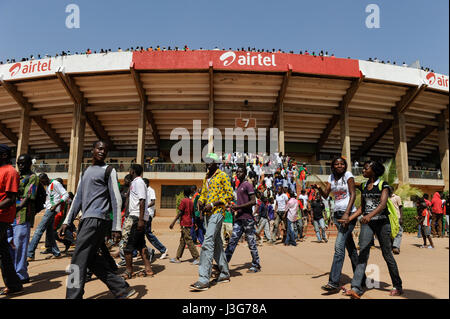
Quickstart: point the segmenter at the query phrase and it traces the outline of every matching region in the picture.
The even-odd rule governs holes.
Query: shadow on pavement
[[[415,290],[405,289],[404,288],[403,293],[400,297],[400,298],[409,299],[436,299],[436,297],[424,292],[419,291]],[[389,297],[389,293],[391,289],[392,288],[387,288],[392,286],[384,282],[380,282],[380,287],[378,288],[372,288],[375,290],[383,291],[387,292],[385,299],[386,298],[394,298],[390,296]],[[366,289],[365,292],[369,291],[372,289]]]
[[[316,276],[311,277],[312,279],[316,279],[322,277],[327,276],[331,273],[327,272]]]
[[[134,289],[135,289],[138,294],[130,299],[140,299],[148,293],[148,290],[145,285],[138,285],[134,286],[129,286]],[[106,291],[93,296],[86,299],[114,299],[114,297],[110,291]]]
[[[163,265],[156,264],[152,263],[151,265],[152,271],[153,271],[155,275],[163,271],[166,267]],[[136,262],[133,262],[133,268],[135,268],[135,266],[140,266],[144,267],[144,262],[141,260],[140,260]],[[134,269],[134,271],[138,271],[136,270]]]
[[[404,289],[403,291],[403,295],[400,296],[407,299],[437,299],[437,297],[436,297],[424,292],[414,290]]]
[[[242,264],[237,265],[237,267],[231,269],[231,268],[229,269],[231,278],[232,277],[241,276],[243,275],[238,271],[245,269],[248,269],[253,266],[251,262],[246,262],[248,263]]]
[[[59,270],[55,270],[57,271],[52,271],[39,274],[30,278],[30,283],[24,285],[24,294],[29,294],[36,293],[53,290],[58,288],[62,286],[63,281],[67,275],[65,271]],[[58,278],[62,276],[61,281],[51,281],[54,279]],[[54,296],[54,298],[63,298],[66,296]]]

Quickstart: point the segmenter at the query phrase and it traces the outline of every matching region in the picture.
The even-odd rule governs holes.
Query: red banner
[[[359,66],[358,60],[327,57],[309,56],[297,54],[275,53],[265,53],[238,51],[159,51],[133,52],[133,61],[135,69],[142,70],[204,70],[209,68],[211,61],[214,70],[252,71],[263,72],[285,72],[291,67],[293,72],[311,74],[337,76],[342,77],[360,77]]]

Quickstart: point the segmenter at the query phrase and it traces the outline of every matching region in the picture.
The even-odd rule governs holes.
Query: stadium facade
[[[133,159],[142,164],[148,156],[168,156],[172,145],[171,132],[176,128],[185,128],[194,142],[202,138],[193,128],[193,121],[200,121],[201,131],[214,126],[225,136],[225,129],[238,127],[260,129],[278,128],[278,145],[280,151],[301,161],[323,166],[333,156],[341,154],[351,161],[369,158],[396,158],[398,183],[411,183],[428,191],[449,189],[449,150],[448,146],[449,104],[449,77],[445,75],[412,68],[358,60],[295,54],[208,50],[189,51],[115,52],[114,53],[64,56],[0,65],[0,142],[12,146],[18,154],[27,152],[54,165],[58,162],[68,164],[57,174],[67,180],[68,188],[73,192],[93,141],[103,139],[111,145],[110,157],[126,164]],[[201,168],[185,171],[161,163],[158,170],[146,169],[145,176],[150,178],[158,195],[178,185],[199,184],[204,175]],[[438,172],[434,178],[423,178],[414,174],[413,166],[435,168]],[[123,179],[125,170],[118,175]]]

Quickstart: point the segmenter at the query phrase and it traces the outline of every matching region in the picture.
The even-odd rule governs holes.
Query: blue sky
[[[125,48],[133,46],[182,46],[187,43],[191,48],[223,48],[252,47],[270,49],[321,51],[333,52],[336,56],[363,59],[377,57],[382,60],[411,63],[419,58],[421,65],[440,73],[449,74],[449,0],[397,0],[393,1],[369,0],[312,1],[288,0],[269,1],[255,0],[170,0],[163,1],[147,0],[94,0],[39,0],[0,0],[0,60],[47,53],[52,55],[63,50],[82,51],[89,47],[93,50]],[[365,23],[366,17],[370,14],[365,12],[366,6],[373,3],[380,7],[380,29],[367,29]],[[65,12],[66,6],[73,3],[80,7],[80,29],[68,29],[65,24],[66,18],[69,14]]]

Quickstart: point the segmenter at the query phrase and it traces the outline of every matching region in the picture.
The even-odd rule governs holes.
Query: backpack
[[[266,204],[262,203],[262,207],[261,205],[259,211],[259,216],[263,218],[268,218],[268,206]]]
[[[38,183],[34,204],[35,204],[35,213],[38,214],[42,209],[43,211],[46,200],[46,195],[47,197],[46,191],[43,185],[39,182]]]
[[[388,198],[386,205],[387,210],[388,208],[389,215],[388,215],[391,227],[391,238],[394,239],[397,235],[400,229],[399,218],[397,211],[394,205],[389,197]],[[378,187],[381,192],[382,188],[383,180],[380,180],[379,184],[378,182]],[[363,189],[365,189],[367,185],[366,181],[363,185]]]

